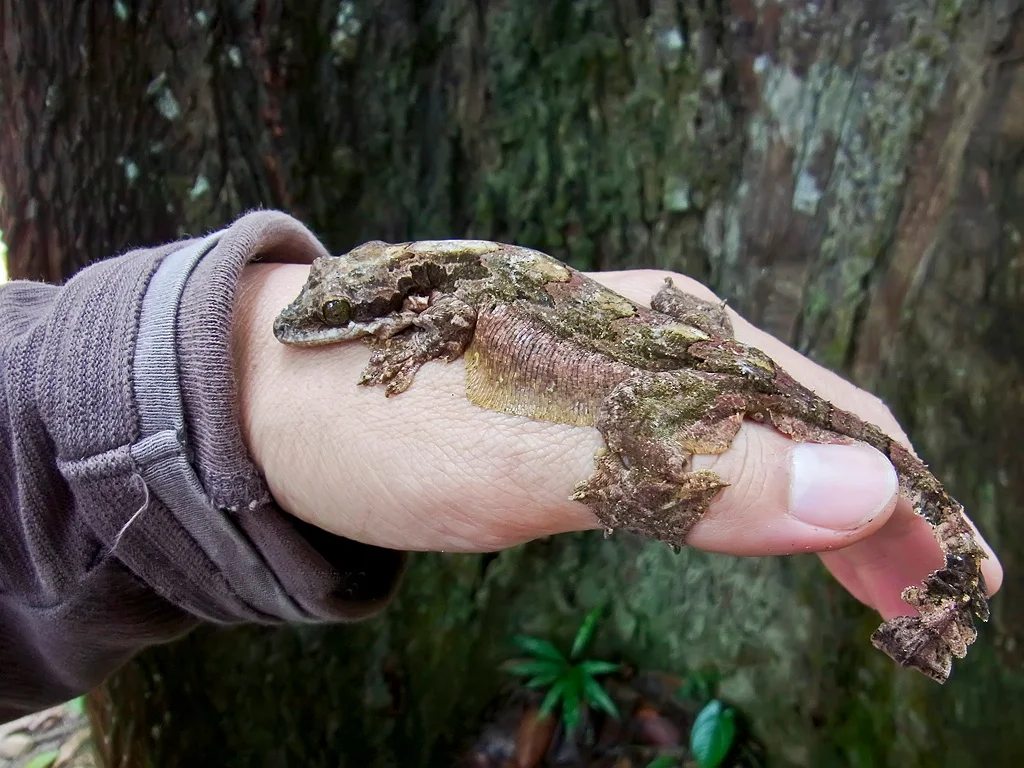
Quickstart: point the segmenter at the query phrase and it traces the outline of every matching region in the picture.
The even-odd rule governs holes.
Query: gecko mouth
[[[357,329],[353,327],[332,328],[325,326],[308,330],[300,330],[290,325],[285,317],[281,316],[275,320],[273,330],[276,338],[284,343],[302,346],[318,346],[325,345],[354,338]]]
[[[379,317],[366,322],[353,322],[341,327],[333,327],[322,324],[306,329],[297,328],[292,321],[293,316],[283,312],[275,321],[273,329],[277,339],[283,343],[301,346],[320,346],[372,336],[380,338],[390,337],[412,325],[416,316],[414,312],[402,313],[397,319],[392,317]]]

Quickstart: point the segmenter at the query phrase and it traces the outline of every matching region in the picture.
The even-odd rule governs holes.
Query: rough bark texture
[[[651,668],[720,670],[724,696],[743,709],[779,765],[1010,765],[1024,760],[1024,744],[1012,724],[1021,719],[1024,604],[1018,598],[1024,537],[1012,514],[1024,504],[1024,394],[1021,257],[1024,228],[1024,20],[1014,0],[909,0],[674,2],[663,0],[377,0],[195,0],[182,4],[1,1],[0,91],[4,130],[0,162],[12,275],[56,279],[109,251],[204,229],[254,205],[281,207],[303,218],[337,251],[364,239],[476,236],[534,246],[589,268],[652,266],[675,268],[706,281],[750,319],[887,399],[919,448],[1000,552],[1009,576],[991,624],[944,689],[896,668],[866,641],[876,619],[844,594],[813,558],[738,559],[591,535],[557,537],[491,557],[420,557],[395,608],[364,626],[334,630],[201,632],[174,646],[151,651],[116,676],[94,702],[112,754],[136,762],[242,765],[445,765],[499,688],[507,635],[520,630],[564,640],[589,606],[608,598],[611,617],[594,652]]]

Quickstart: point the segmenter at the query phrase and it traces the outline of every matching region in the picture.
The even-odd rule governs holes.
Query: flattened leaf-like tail
[[[928,576],[920,586],[910,586],[901,593],[904,601],[917,610],[918,615],[897,617],[882,624],[872,637],[873,644],[900,664],[918,670],[940,683],[948,678],[954,656],[962,659],[977,636],[973,619],[989,620],[989,609],[981,564],[986,555],[966,517],[962,505],[949,495],[923,462],[879,429],[851,413],[834,407],[794,380],[761,353],[732,340],[718,340],[690,346],[690,352],[705,368],[742,376],[762,390],[747,416],[770,423],[796,441],[837,442],[844,436],[870,445],[889,457],[898,475],[901,495],[910,502],[915,512],[929,523],[945,557],[945,566]]]
[[[929,575],[920,586],[910,586],[902,592],[903,600],[918,611],[918,616],[897,617],[884,622],[872,636],[873,644],[903,666],[917,669],[942,684],[951,673],[952,657],[963,658],[977,637],[973,618],[988,621],[989,609],[981,563],[986,555],[967,520],[962,506],[946,492],[924,464],[900,444],[890,441],[888,453],[899,475],[901,494],[910,501],[915,511],[931,525],[945,558],[944,567]]]
[[[920,616],[899,616],[884,622],[871,636],[872,644],[903,666],[916,669],[941,684],[947,680],[952,668],[952,657],[965,658],[968,646],[978,637],[970,609],[961,601],[950,600],[922,612]]]
[[[950,674],[953,657],[963,658],[977,637],[973,619],[989,620],[989,609],[981,564],[986,555],[966,518],[962,505],[947,493],[925,464],[902,445],[888,437],[881,430],[850,413],[831,406],[823,427],[871,445],[889,457],[897,473],[901,495],[910,502],[915,512],[929,523],[944,555],[944,566],[927,577],[920,586],[906,587],[901,598],[918,612],[918,616],[899,616],[884,622],[872,635],[872,644],[903,666],[916,669],[939,683],[944,683]]]

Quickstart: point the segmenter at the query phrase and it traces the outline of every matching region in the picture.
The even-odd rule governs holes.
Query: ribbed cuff
[[[244,217],[220,234],[219,243],[199,260],[185,285],[177,316],[177,345],[185,421],[185,432],[191,463],[210,503],[227,519],[280,587],[280,596],[258,610],[289,620],[325,621],[361,618],[379,609],[393,593],[406,560],[404,554],[343,539],[306,524],[281,510],[270,495],[262,476],[248,454],[239,427],[239,406],[231,343],[236,288],[244,266],[251,261],[309,263],[327,252],[314,236],[294,218],[275,212],[259,212]],[[242,569],[236,577],[245,581],[257,581]],[[301,615],[289,615],[293,608]]]

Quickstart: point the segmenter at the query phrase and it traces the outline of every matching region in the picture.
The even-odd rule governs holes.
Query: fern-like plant
[[[537,715],[541,719],[560,710],[560,716],[567,732],[571,734],[580,726],[585,709],[598,709],[617,719],[621,719],[618,708],[597,678],[618,670],[620,665],[605,661],[582,658],[593,636],[603,611],[603,607],[596,607],[589,612],[577,630],[569,655],[564,655],[552,642],[536,637],[521,635],[512,638],[512,642],[526,654],[526,658],[511,659],[503,668],[512,674],[526,678],[525,687],[546,691]]]

